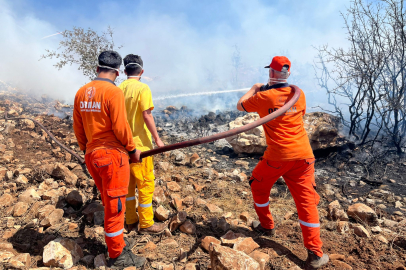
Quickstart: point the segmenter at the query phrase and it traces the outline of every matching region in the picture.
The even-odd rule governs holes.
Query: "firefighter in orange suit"
[[[113,83],[119,74],[119,68],[122,62],[122,57],[115,51],[104,51],[98,56],[97,78],[80,88],[75,97],[73,117],[74,121],[74,131],[80,147],[85,153],[85,159],[87,167],[94,180],[97,187],[100,192],[105,214],[104,222],[105,238],[109,256],[108,267],[115,269],[121,269],[132,266],[139,267],[143,266],[146,262],[145,258],[137,256],[132,253],[129,241],[123,237],[125,205],[130,175],[129,159],[133,162],[139,162],[141,151],[135,149],[131,130],[127,121],[123,92]]]
[[[270,236],[275,234],[274,222],[269,207],[270,190],[279,177],[283,177],[291,193],[296,205],[305,246],[308,251],[308,256],[305,269],[317,269],[328,263],[329,259],[328,254],[323,254],[320,236],[320,226],[317,208],[320,198],[315,189],[314,166],[315,159],[304,126],[303,119],[306,109],[305,95],[301,89],[301,94],[297,103],[283,115],[263,125],[264,131],[266,136],[267,148],[263,156],[253,171],[249,182],[253,196],[255,210],[259,218],[259,222],[254,222],[254,229]],[[271,65],[264,67],[269,69],[269,77],[267,85],[256,84],[238,101],[237,110],[257,113],[262,118],[280,108],[294,95],[286,81],[290,74],[291,61],[283,56],[277,56],[272,59]]]

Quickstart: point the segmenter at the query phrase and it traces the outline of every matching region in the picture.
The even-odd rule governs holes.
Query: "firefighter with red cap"
[[[315,160],[307,134],[304,128],[303,118],[306,110],[306,102],[304,93],[301,89],[300,99],[285,114],[263,125],[264,131],[266,136],[267,148],[263,156],[253,171],[249,182],[253,197],[255,210],[260,220],[252,223],[255,230],[270,236],[275,235],[275,225],[269,207],[269,199],[271,188],[279,177],[283,177],[291,193],[296,205],[300,224],[302,231],[304,244],[308,251],[308,256],[304,269],[318,269],[328,263],[329,259],[328,255],[322,252],[322,242],[320,238],[320,225],[317,207],[320,198],[316,191],[314,172],[314,164]],[[287,82],[290,73],[291,63],[287,57],[277,56],[272,59],[271,65],[264,67],[269,69],[269,78],[267,84],[256,84],[238,101],[237,110],[251,112],[257,112],[261,118],[277,110],[293,97],[293,93]]]

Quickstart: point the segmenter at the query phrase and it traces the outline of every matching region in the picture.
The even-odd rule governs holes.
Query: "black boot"
[[[313,251],[308,250],[308,257],[305,264],[305,270],[312,270],[321,268],[321,267],[326,265],[329,261],[329,257],[327,254],[323,254],[323,256],[321,257],[319,257],[312,252]]]
[[[122,253],[116,258],[110,258],[107,264],[109,268],[116,269],[123,269],[127,267],[134,266],[138,268],[138,267],[142,267],[146,262],[146,258],[138,256],[137,256],[130,251],[132,250],[129,250],[123,249]]]
[[[275,229],[269,229],[263,228],[259,221],[253,221],[252,226],[255,231],[262,233],[268,236],[274,236],[275,234]]]

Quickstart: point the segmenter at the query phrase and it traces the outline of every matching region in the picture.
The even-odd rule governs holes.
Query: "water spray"
[[[242,133],[264,124],[282,115],[294,105],[298,100],[300,96],[300,90],[297,86],[293,85],[289,85],[292,89],[294,93],[293,97],[279,109],[268,115],[247,125],[209,136],[195,139],[165,146],[157,148],[147,151],[141,153],[141,158],[142,158],[173,150],[211,142]],[[229,90],[232,91],[241,91],[241,89],[237,90]]]
[[[165,152],[178,149],[211,142],[221,139],[239,134],[247,131],[264,124],[282,115],[294,105],[298,100],[300,96],[300,90],[297,86],[293,85],[289,85],[292,89],[294,93],[293,97],[279,109],[268,115],[247,125],[223,132],[209,136],[195,139],[165,146],[157,148],[147,151],[141,153],[141,158],[143,158]],[[86,162],[78,154],[74,152],[56,139],[51,132],[47,129],[40,123],[34,119],[25,117],[8,118],[6,111],[5,116],[5,120],[11,120],[28,119],[32,121],[43,129],[50,137],[53,140],[63,149],[69,153],[73,156],[78,160],[80,164],[84,164]],[[186,95],[170,96],[165,98],[186,96],[201,95],[208,93],[213,94],[219,92],[202,92],[204,93],[184,94]],[[221,93],[232,92],[245,91],[249,88],[244,88],[246,89],[242,89],[223,91],[218,91]]]
[[[154,100],[164,100],[174,98],[186,97],[195,96],[209,95],[218,94],[236,92],[240,92],[247,91],[251,88],[241,88],[243,89],[228,90],[220,91],[202,92],[195,93],[191,93],[176,95],[171,95],[162,97],[154,98]]]

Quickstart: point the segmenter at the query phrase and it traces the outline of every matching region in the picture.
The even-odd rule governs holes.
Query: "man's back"
[[[301,96],[294,106],[289,109],[285,114],[263,125],[268,146],[263,158],[270,160],[293,160],[310,158],[314,157],[304,126],[303,119],[306,109],[306,104],[305,95],[301,89]],[[258,112],[261,118],[266,116],[282,107],[286,102],[292,98],[293,94],[290,88],[286,83],[279,88],[275,88],[265,89],[243,102],[244,109],[248,112]]]
[[[125,118],[119,117],[123,112],[122,106],[124,98],[122,93],[119,88],[115,86],[113,82],[107,79],[98,78],[80,88],[75,97],[74,110],[74,127],[80,148],[89,152],[101,148],[116,148],[129,151],[133,149],[125,149],[125,147],[133,147],[131,140],[131,133],[125,120]]]
[[[119,87],[124,93],[126,110],[127,112],[127,119],[131,129],[133,138],[136,148],[143,151],[150,150],[154,147],[152,145],[151,134],[146,125],[143,116],[143,111],[154,108],[152,97],[150,89],[147,84],[142,83],[137,80],[133,79],[128,79],[121,83]]]

